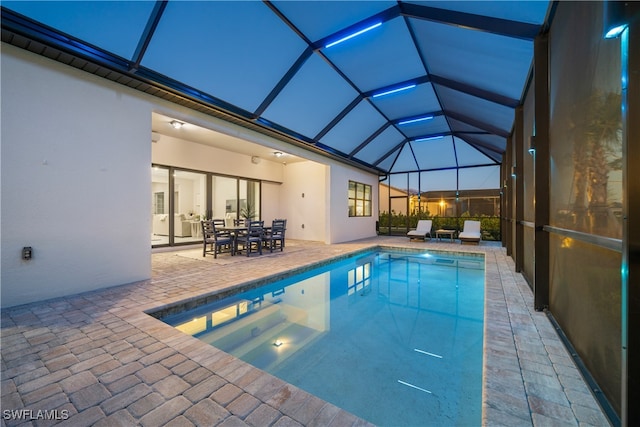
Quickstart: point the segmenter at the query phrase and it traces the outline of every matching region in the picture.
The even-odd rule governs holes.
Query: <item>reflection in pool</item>
[[[480,425],[481,420],[482,361],[484,304],[484,256],[452,256],[444,253],[375,252],[340,261],[185,312],[163,318],[165,322],[348,411],[377,425]]]

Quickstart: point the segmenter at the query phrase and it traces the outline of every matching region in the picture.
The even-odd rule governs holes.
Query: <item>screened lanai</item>
[[[415,191],[493,189],[500,188],[500,170],[507,139],[513,129],[515,108],[520,105],[531,78],[534,37],[540,33],[549,15],[549,1],[460,2],[350,1],[321,2],[311,1],[198,1],[6,2],[2,4],[3,41],[18,45],[136,89],[188,105],[196,105],[247,126],[376,173],[385,178],[391,174],[415,172],[397,184]]]
[[[3,238],[3,278],[20,297],[44,298],[41,283],[59,275],[59,292],[76,293],[91,283],[100,288],[148,278],[149,236],[144,224],[149,208],[140,202],[148,193],[146,169],[150,160],[147,124],[135,126],[132,121],[149,119],[149,112],[137,114],[140,99],[111,102],[132,92],[183,108],[188,113],[209,115],[371,174],[380,184],[380,211],[385,197],[389,211],[397,201],[401,208],[447,212],[447,201],[484,191],[499,199],[502,245],[534,292],[535,308],[553,315],[561,332],[573,346],[572,354],[593,376],[593,389],[608,406],[613,425],[638,425],[640,413],[633,403],[640,395],[638,288],[639,230],[633,219],[639,216],[638,142],[638,5],[633,2],[463,1],[2,1],[2,40],[9,53],[3,60],[3,179]],[[91,89],[103,117],[83,116],[86,129],[68,131],[61,114],[66,98],[77,100],[69,114],[85,113],[79,98]],[[93,223],[104,225],[103,257],[83,249]],[[27,266],[15,255],[37,231],[36,261]],[[85,73],[93,74],[109,84],[107,90],[86,88]],[[128,133],[111,131],[120,110],[129,116]],[[47,58],[83,71],[82,77],[51,66]],[[76,79],[58,91],[51,82],[67,73]],[[59,201],[73,183],[81,198]],[[59,167],[66,156],[80,159],[82,166]],[[29,81],[30,73],[50,79],[38,86]],[[332,225],[345,222],[346,208],[332,218]],[[76,253],[73,262],[51,254]],[[604,37],[608,28],[621,31],[611,39]],[[626,9],[617,16],[608,16],[609,9]],[[42,61],[18,55],[16,47]],[[118,169],[118,160],[136,158]],[[93,162],[99,156],[108,158],[101,165]],[[67,284],[81,276],[76,288]],[[437,201],[424,199],[437,193]]]

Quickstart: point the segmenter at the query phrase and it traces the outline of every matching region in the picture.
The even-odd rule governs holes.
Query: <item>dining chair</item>
[[[274,219],[272,223],[271,229],[265,232],[263,240],[264,240],[265,244],[270,250],[272,253],[274,248],[280,248],[280,251],[282,251],[285,245],[286,220],[280,219]]]
[[[215,259],[219,253],[228,252],[235,256],[235,243],[233,237],[229,231],[220,230],[219,227],[224,227],[224,220],[201,220],[202,227],[203,243],[203,257],[205,257],[207,253],[213,253]],[[207,249],[207,245],[209,245],[209,249]]]
[[[239,251],[238,245],[242,245],[247,257],[254,251],[258,251],[259,254],[262,255],[262,246],[264,235],[264,221],[249,221],[247,224],[247,229],[246,233],[236,236],[236,251]]]

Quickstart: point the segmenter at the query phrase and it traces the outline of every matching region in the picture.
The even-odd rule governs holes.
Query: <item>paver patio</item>
[[[286,383],[192,337],[184,334],[145,313],[177,302],[236,287],[265,276],[282,274],[289,270],[378,245],[386,246],[440,249],[486,253],[485,344],[483,399],[483,424],[513,426],[601,426],[609,424],[545,313],[533,311],[533,295],[521,274],[515,273],[512,259],[497,245],[484,242],[479,246],[434,241],[426,242],[410,241],[403,237],[380,237],[330,246],[315,242],[288,241],[284,251],[252,258],[223,256],[202,258],[200,248],[157,252],[152,255],[152,278],[147,281],[1,310],[1,380],[2,426],[26,425],[167,426],[211,425],[230,426],[360,426],[368,423],[296,387]],[[58,420],[45,420],[47,416],[58,416]]]

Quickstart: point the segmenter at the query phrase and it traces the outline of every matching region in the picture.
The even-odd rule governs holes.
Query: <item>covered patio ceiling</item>
[[[546,1],[101,1],[3,1],[2,6],[2,40],[137,89],[228,118],[239,123],[379,173],[440,171],[467,168],[500,166],[513,123],[515,108],[520,104],[531,74],[534,38],[547,23],[550,3]]]

